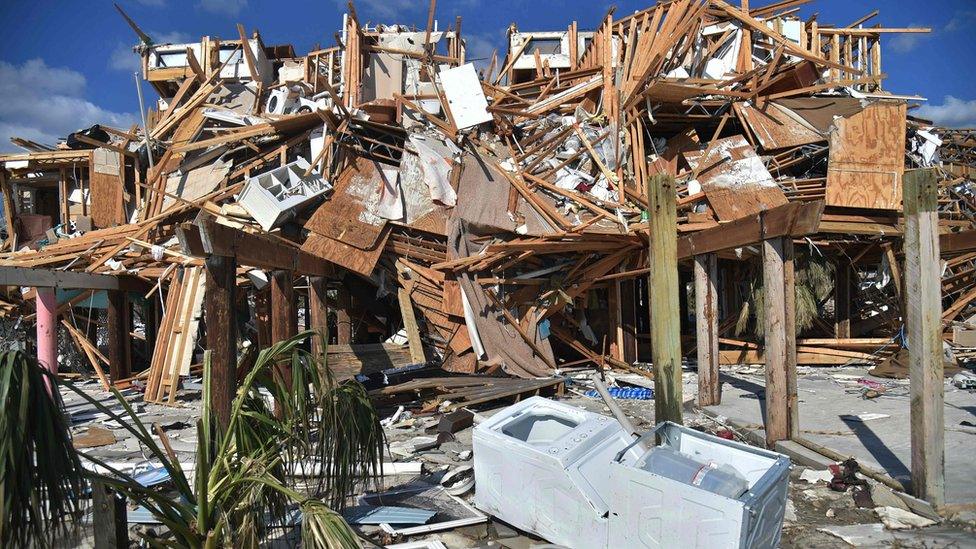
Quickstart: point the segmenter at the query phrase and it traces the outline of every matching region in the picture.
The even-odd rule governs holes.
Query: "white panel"
[[[458,129],[463,129],[492,120],[491,116],[486,109],[488,105],[473,64],[469,63],[458,67],[446,70],[440,72],[440,79],[455,123]]]

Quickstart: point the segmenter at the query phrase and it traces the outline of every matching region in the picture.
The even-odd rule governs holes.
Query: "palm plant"
[[[5,351],[0,354],[0,547],[16,547],[49,544],[58,533],[64,531],[68,520],[81,512],[78,500],[85,486],[82,466],[72,444],[57,392],[48,391],[43,371],[35,359],[19,351]]]
[[[362,386],[355,382],[337,384],[325,366],[323,357],[315,357],[298,346],[314,332],[305,332],[261,351],[234,398],[230,420],[224,429],[211,418],[209,354],[205,358],[202,416],[198,422],[198,444],[193,485],[176,458],[159,446],[119,392],[112,390],[125,411],[124,418],[73,386],[68,387],[127,429],[170,473],[177,497],[142,486],[129,476],[90,456],[84,456],[113,474],[92,476],[145,506],[169,531],[168,537],[145,539],[153,547],[182,547],[257,546],[270,526],[285,527],[291,505],[297,505],[302,515],[302,542],[307,547],[337,548],[359,547],[358,539],[338,513],[353,488],[378,478],[384,440],[378,418]],[[302,490],[289,480],[291,474],[305,472],[309,464],[316,465],[320,482]],[[287,386],[272,370],[283,362],[291,364],[292,382]],[[278,409],[269,406],[261,391],[271,392]]]

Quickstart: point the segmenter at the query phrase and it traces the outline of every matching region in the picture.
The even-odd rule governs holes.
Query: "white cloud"
[[[422,21],[417,22],[418,26],[426,24],[426,16],[429,6],[428,2],[413,0],[355,0],[354,5],[362,23],[409,24],[415,22],[402,16],[406,13],[414,14],[424,14]],[[439,4],[436,13],[436,18],[441,22],[453,23],[457,10],[476,7],[480,4],[481,0],[455,0],[449,3],[445,1],[443,7]],[[348,0],[334,0],[336,6],[342,13],[348,10]]]
[[[86,83],[84,76],[76,71],[61,67],[49,67],[42,59],[33,59],[18,65],[0,61],[0,150],[14,150],[9,137],[21,137],[49,144],[53,144],[71,132],[98,123],[119,127],[127,127],[137,119],[135,113],[118,113],[101,108],[84,98]]]
[[[241,12],[248,5],[248,0],[200,0],[199,7],[208,12],[218,14],[233,16]]]
[[[133,44],[129,44],[118,42],[112,51],[109,56],[108,66],[113,69],[131,72],[139,71],[141,68],[141,60],[138,54],[133,51]],[[189,34],[177,31],[166,32],[150,31],[146,31],[155,43],[160,44],[174,43],[175,44],[192,42],[192,40]]]
[[[919,117],[932,120],[938,125],[959,128],[976,128],[976,99],[966,100],[947,95],[945,96],[941,105],[925,104],[912,112]]]
[[[954,15],[945,26],[945,32],[952,32],[965,29],[976,24],[976,11],[958,11]]]
[[[502,28],[498,29],[494,32],[482,33],[465,33],[462,27],[462,36],[466,43],[466,59],[474,63],[477,69],[486,69],[490,63],[492,52],[497,49],[498,59],[495,71],[500,70],[498,64],[504,63],[504,57],[507,51],[506,43],[507,37],[507,28]]]
[[[928,33],[899,33],[893,36],[888,42],[888,49],[896,53],[907,53],[911,51],[923,41],[931,38],[936,33],[930,32]],[[927,27],[925,25],[917,23],[908,24],[909,28]]]

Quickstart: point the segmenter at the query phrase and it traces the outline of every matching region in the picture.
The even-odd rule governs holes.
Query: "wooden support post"
[[[272,346],[271,323],[271,289],[269,280],[269,285],[261,289],[255,291],[254,297],[255,305],[254,315],[255,317],[255,327],[257,334],[257,344],[259,349],[264,349]]]
[[[941,274],[937,205],[938,182],[934,170],[911,170],[905,172],[903,201],[905,218],[904,251],[905,255],[906,313],[905,321],[908,340],[911,408],[911,474],[913,494],[937,506],[944,504],[944,397],[943,390]]]
[[[297,319],[293,286],[293,272],[285,270],[276,270],[272,272],[271,281],[271,333],[272,345],[293,337],[297,332]],[[277,365],[276,374],[289,386],[291,382],[291,375],[290,366],[286,364]]]
[[[650,268],[649,282],[652,358],[654,370],[655,422],[668,421],[682,423],[682,394],[678,273],[677,262],[676,193],[673,175],[657,174],[648,181],[649,226],[650,240],[649,256]]]
[[[799,424],[797,376],[796,323],[795,254],[793,239],[787,237],[783,239],[784,303],[785,309],[784,313],[785,325],[786,355],[787,404],[789,436],[790,440],[799,435]]]
[[[108,323],[108,355],[110,370],[110,378],[113,383],[131,376],[130,332],[131,318],[129,310],[130,304],[126,292],[121,290],[109,290],[107,315]]]
[[[633,364],[638,359],[637,354],[636,295],[636,287],[635,280],[625,280],[620,282],[621,307],[622,325],[622,360],[629,364]]]
[[[787,285],[791,295],[793,291],[792,253],[791,240],[781,237],[763,241],[764,332],[765,338],[764,352],[765,362],[765,426],[767,445],[771,448],[775,442],[790,438],[795,409],[791,408],[790,389],[790,378],[795,375],[795,318],[794,314],[795,296],[787,297]]]
[[[352,297],[348,289],[344,287],[339,287],[337,297],[337,308],[336,312],[337,326],[337,344],[352,344]]]
[[[94,481],[92,485],[94,544],[95,549],[121,549],[129,547],[126,498],[115,492],[102,482]]]
[[[836,269],[834,296],[835,320],[835,338],[851,338],[851,277],[852,267],[845,257],[840,257],[837,262]]]
[[[219,425],[225,428],[229,425],[233,400],[237,389],[236,369],[237,363],[237,335],[235,314],[236,304],[236,257],[210,256],[206,261],[205,314],[208,347],[211,351],[211,399],[213,412]]]
[[[328,330],[327,280],[323,277],[309,277],[309,297],[308,301],[310,329],[314,330],[318,333],[312,340],[311,348],[314,356],[321,357],[326,353],[329,335]]]
[[[623,343],[622,316],[620,296],[620,285],[619,280],[614,280],[609,284],[607,289],[608,315],[607,333],[609,345],[607,351],[609,355],[618,360],[623,360]]]
[[[718,405],[721,400],[719,373],[719,355],[717,279],[717,256],[714,252],[695,256],[694,272],[695,282],[695,305],[698,376],[698,401],[700,406]]]

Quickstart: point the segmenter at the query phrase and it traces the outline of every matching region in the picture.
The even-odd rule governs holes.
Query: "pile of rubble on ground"
[[[1,156],[8,234],[2,266],[126,275],[146,283],[146,306],[136,314],[145,324],[162,324],[139,353],[157,379],[189,371],[206,256],[236,255],[240,287],[257,301],[245,339],[258,339],[267,269],[329,277],[341,319],[331,318],[341,343],[379,343],[406,325],[414,358],[434,358],[449,372],[549,376],[561,365],[597,362],[624,369],[646,357],[647,258],[649,185],[660,174],[675,176],[679,261],[717,250],[725,283],[721,307],[722,363],[762,362],[748,324],[755,314],[751,263],[759,236],[792,236],[810,243],[800,256],[828,262],[828,273],[852,270],[844,328],[831,325],[831,295],[813,295],[797,353],[800,365],[881,360],[896,351],[902,293],[899,263],[901,177],[906,167],[939,165],[942,174],[940,220],[944,237],[946,321],[968,318],[976,290],[972,272],[971,140],[965,132],[942,130],[907,114],[913,97],[894,95],[881,89],[880,40],[885,33],[920,31],[863,26],[864,20],[842,27],[797,19],[792,1],[746,11],[723,2],[682,0],[615,18],[612,10],[594,31],[510,32],[509,52],[479,71],[467,59],[459,21],[446,31],[362,23],[353,10],[345,17],[339,45],[298,56],[290,45],[269,45],[240,27],[235,41],[207,37],[193,44],[156,44],[138,28],[144,77],[160,95],[143,129],[100,126],[74,133],[56,147],[16,139],[31,152]],[[31,293],[9,292],[3,307],[8,316],[29,313]],[[89,317],[68,330],[86,356],[94,334]],[[90,306],[90,291],[70,297],[73,307]]]

